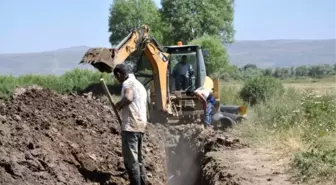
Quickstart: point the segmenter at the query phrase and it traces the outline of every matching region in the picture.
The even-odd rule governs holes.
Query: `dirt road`
[[[238,149],[228,150],[224,150],[212,152],[207,153],[205,158],[209,161],[204,167],[213,173],[217,173],[218,179],[223,179],[221,183],[217,182],[209,183],[212,184],[220,184],[227,185],[225,184],[254,185],[292,185],[293,183],[289,181],[291,176],[286,172],[286,164],[282,161],[275,161],[272,154],[266,153],[268,152],[264,150],[258,151],[257,149],[248,147],[244,147]],[[227,179],[231,179],[232,183],[227,182]]]

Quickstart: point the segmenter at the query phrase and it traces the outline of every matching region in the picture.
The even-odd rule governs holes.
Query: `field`
[[[309,79],[311,78],[304,79],[300,79],[284,80],[282,81],[285,88],[293,88],[302,92],[303,91],[311,91],[319,95],[323,95],[327,94],[336,93],[336,75],[335,77],[331,77],[319,79]],[[239,91],[240,89],[243,85],[243,83],[238,81],[239,82],[236,81],[232,82],[222,82],[221,85],[224,88],[232,89],[234,91]]]
[[[176,138],[172,138],[175,142],[171,149],[175,154],[179,149],[181,154],[174,156],[167,154],[168,161],[176,161],[168,169],[169,177],[174,177],[176,171],[187,172],[191,166],[196,165],[196,170],[201,170],[203,181],[210,185],[215,180],[240,184],[271,184],[275,185],[299,183],[304,184],[336,184],[336,142],[335,93],[336,86],[332,77],[324,79],[306,79],[281,81],[287,90],[283,93],[248,109],[248,120],[225,132],[209,133],[205,136],[198,133],[197,129],[193,127],[177,128],[169,133],[173,134],[179,133],[180,140],[176,143]],[[5,121],[0,131],[5,134],[4,146],[10,146],[8,152],[20,145],[9,139],[11,130],[17,129],[20,120],[24,120],[26,126],[33,130],[35,124],[41,122],[42,126],[48,128],[45,134],[50,135],[65,143],[65,139],[52,129],[65,129],[54,122],[46,126],[46,120],[63,120],[61,124],[69,123],[67,129],[78,130],[74,124],[79,125],[82,131],[93,137],[98,146],[103,145],[96,136],[91,133],[89,126],[94,127],[95,131],[107,134],[97,125],[99,121],[94,121],[95,111],[108,111],[98,108],[102,105],[97,98],[95,107],[86,106],[93,98],[86,93],[92,92],[93,96],[100,97],[102,90],[98,80],[102,77],[107,81],[111,91],[117,95],[120,91],[118,84],[108,75],[90,71],[77,69],[60,76],[41,76],[29,75],[17,77],[5,76],[0,76],[0,99],[5,102],[0,109],[1,117]],[[221,93],[222,104],[244,104],[243,100],[238,96],[238,92],[244,86],[244,82],[223,82]],[[85,100],[80,96],[74,95],[64,99],[59,95],[52,95],[49,91],[43,92],[29,91],[25,96],[17,98],[12,97],[15,88],[29,86],[35,84],[61,94],[75,94],[84,95]],[[12,164],[10,158],[1,158],[0,164],[13,176],[13,183],[19,183],[15,179],[16,174],[10,171],[8,165]],[[195,171],[190,171],[176,180],[182,184],[192,177],[196,182]],[[37,113],[30,110],[39,110],[45,104],[31,103],[39,99],[44,99],[50,104],[48,110]],[[74,176],[76,182],[82,182],[83,179],[72,170],[68,173]],[[157,174],[164,182],[163,172],[158,173],[154,170],[159,167],[154,165],[151,169],[153,174]],[[38,137],[48,140],[43,134],[39,135],[39,131],[34,131],[36,136],[28,135],[33,138]],[[25,161],[16,166],[9,166],[17,169],[21,168],[23,164],[31,164]],[[103,164],[105,170],[109,168],[118,171],[117,167]],[[114,139],[110,146],[119,147],[120,143]],[[33,176],[25,180],[40,180],[32,172]],[[22,139],[20,133],[12,133],[18,140]],[[72,142],[82,142],[79,140],[71,140],[72,136],[69,132],[67,136]],[[74,107],[71,111],[65,114],[67,107]],[[43,176],[51,183],[52,176]],[[72,152],[60,147],[60,152]],[[145,147],[156,148],[156,143]],[[201,152],[200,145],[205,146],[205,151]],[[101,147],[97,151],[102,152],[107,148]],[[55,168],[57,173],[62,172],[61,168]],[[79,130],[73,133],[78,133],[77,137],[81,137]],[[159,159],[154,153],[151,158]],[[124,177],[118,177],[123,184]],[[200,164],[195,165],[195,161],[201,161]],[[158,137],[149,133],[149,137]],[[56,177],[68,179],[73,177]],[[206,142],[201,144],[195,140]],[[205,140],[208,136],[213,139]],[[94,122],[90,126],[90,119]],[[84,110],[91,113],[87,115]],[[105,116],[102,121],[106,123]],[[180,161],[187,158],[191,160]],[[109,126],[104,125],[104,130]],[[48,112],[54,112],[51,116]],[[154,140],[148,140],[149,144]],[[30,116],[34,115],[34,120]]]
[[[314,92],[319,95],[330,94],[328,93],[336,92],[336,85],[332,83],[326,83],[322,84],[316,83],[284,83],[284,86],[288,88],[293,88],[302,91],[310,91]]]

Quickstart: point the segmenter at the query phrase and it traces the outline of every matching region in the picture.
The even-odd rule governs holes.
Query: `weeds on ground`
[[[53,90],[59,93],[73,93],[85,91],[88,88],[94,84],[100,85],[100,78],[103,77],[106,81],[107,84],[115,84],[115,82],[108,74],[90,70],[85,70],[77,68],[73,70],[68,72],[60,76],[52,75],[23,75],[18,77],[10,76],[0,76],[0,99],[5,99],[9,98],[15,88],[19,87],[23,87],[32,85],[36,85]]]
[[[276,96],[254,106],[248,123],[239,126],[235,129],[242,135],[267,146],[271,147],[280,153],[280,157],[291,157],[291,169],[294,174],[294,180],[304,182],[308,182],[315,184],[328,182],[332,183],[336,183],[336,110],[335,95],[329,95],[317,96],[311,92],[298,92],[293,89],[288,89],[285,93]]]
[[[238,105],[243,105],[244,103],[242,99],[241,100],[239,96],[239,92],[240,88],[239,87],[231,86],[225,86],[225,84],[223,88],[221,88],[221,92],[220,99],[222,104],[231,105],[233,104]]]

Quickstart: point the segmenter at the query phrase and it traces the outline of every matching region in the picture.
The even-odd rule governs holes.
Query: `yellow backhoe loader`
[[[144,79],[144,85],[148,86],[148,98],[149,120],[152,122],[174,123],[179,124],[201,122],[201,118],[204,114],[202,106],[199,100],[195,97],[187,96],[186,90],[194,89],[203,86],[212,89],[217,102],[220,102],[220,85],[217,79],[213,80],[206,75],[206,68],[203,56],[208,53],[197,45],[184,45],[180,40],[175,46],[160,46],[158,42],[154,38],[149,35],[149,27],[146,25],[132,31],[114,48],[92,48],[87,51],[83,57],[80,63],[85,64],[90,64],[101,72],[111,73],[116,65],[123,63],[129,56],[135,52],[142,53],[133,71],[136,77]],[[173,74],[175,65],[181,60],[182,55],[192,67],[193,71],[190,75],[186,82],[186,86],[181,89],[175,89],[178,82]],[[246,113],[246,107],[242,106],[222,106],[218,109],[222,112],[230,111],[225,118],[229,118],[235,122],[237,115]],[[221,120],[224,116],[219,116]]]

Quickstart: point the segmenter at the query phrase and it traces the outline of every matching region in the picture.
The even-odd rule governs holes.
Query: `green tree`
[[[273,73],[273,69],[271,68],[267,68],[263,70],[263,75],[266,76],[272,76]]]
[[[300,66],[295,68],[295,72],[297,76],[307,76],[308,74],[308,67],[304,65],[305,66]]]
[[[257,65],[253,64],[247,64],[243,66],[243,69],[246,70],[249,68],[254,69],[258,69]]]
[[[295,77],[296,76],[295,72],[295,68],[296,67],[292,66],[290,68],[290,77]]]
[[[309,71],[308,75],[311,77],[323,77],[334,74],[333,67],[331,64],[317,64],[319,65],[314,65],[309,67]]]
[[[291,71],[292,70],[288,67],[282,67],[284,68],[277,67],[275,70],[274,75],[273,73],[274,77],[284,79],[290,77]]]
[[[232,43],[234,40],[234,36],[235,32],[233,24],[234,12],[234,0],[163,0],[161,2],[162,4],[161,13],[165,22],[168,24],[165,28],[165,33],[166,39],[164,40],[170,44],[176,43],[179,39],[186,43],[190,42],[192,40],[202,36],[205,34],[212,35],[220,36],[223,43]]]
[[[207,69],[208,76],[209,75],[213,77],[223,77],[223,76],[228,74],[234,69],[233,67],[229,65],[229,61],[228,56],[226,50],[218,37],[219,36],[213,36],[205,35],[197,39],[191,41],[189,44],[194,44],[199,45],[204,49],[208,49],[209,51],[209,55],[205,56],[205,60]]]
[[[128,35],[128,33],[132,31],[132,29],[139,27],[144,24],[150,25],[151,33],[158,41],[162,40],[161,25],[161,20],[159,12],[153,0],[114,0],[110,7],[109,26],[109,30],[108,30],[111,34],[109,40],[112,45],[118,44],[122,39]]]

